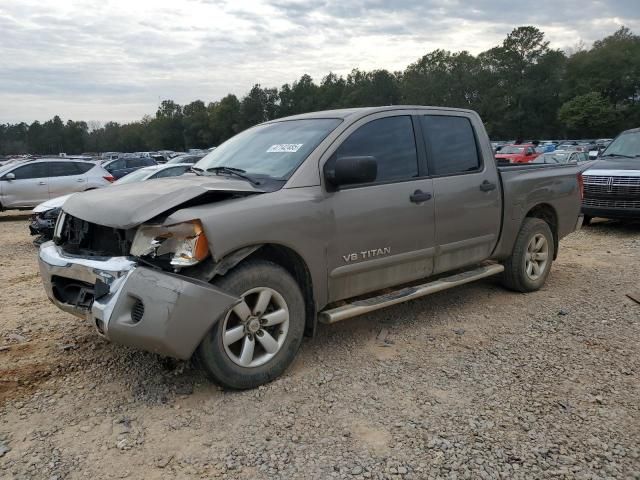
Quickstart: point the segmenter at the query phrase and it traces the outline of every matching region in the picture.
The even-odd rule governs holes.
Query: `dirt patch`
[[[497,279],[489,279],[330,326],[320,325],[315,339],[306,339],[296,362],[283,377],[257,390],[224,393],[188,362],[178,362],[105,342],[84,322],[62,312],[48,302],[39,280],[36,254],[25,221],[6,220],[0,229],[0,478],[60,479],[165,478],[287,479],[292,478],[448,478],[454,473],[460,478],[632,478],[640,465],[640,382],[640,306],[624,295],[640,288],[640,226],[615,222],[598,223],[564,239],[547,285],[541,291],[523,295],[503,290]]]

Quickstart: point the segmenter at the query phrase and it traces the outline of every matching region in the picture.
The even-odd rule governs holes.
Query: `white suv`
[[[114,180],[111,174],[95,163],[84,161],[61,159],[39,159],[10,164],[0,168],[0,210],[7,209],[24,209],[31,208],[49,199],[71,193],[100,188],[108,185]]]

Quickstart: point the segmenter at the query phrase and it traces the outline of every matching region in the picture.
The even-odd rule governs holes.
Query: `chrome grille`
[[[587,197],[592,196],[602,197],[605,196],[629,196],[633,197],[640,196],[640,176],[610,176],[584,175],[584,190]]]
[[[624,200],[604,199],[600,199],[584,198],[582,205],[585,207],[615,208],[640,209],[640,200]]]
[[[585,193],[603,194],[616,195],[640,195],[640,185],[623,185],[612,183],[611,185],[603,184],[585,184]]]
[[[607,185],[611,178],[612,180],[612,184],[615,185],[640,186],[640,176],[605,176],[587,175],[583,175],[584,183],[594,185]]]

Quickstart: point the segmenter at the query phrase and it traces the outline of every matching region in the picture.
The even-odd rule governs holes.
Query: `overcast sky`
[[[169,98],[183,104],[199,98],[208,103],[232,92],[241,97],[256,83],[271,87],[294,81],[307,72],[317,81],[330,71],[345,75],[353,68],[401,70],[432,49],[467,50],[475,54],[498,44],[515,26],[531,24],[543,29],[554,48],[570,48],[583,41],[588,45],[624,25],[640,33],[640,0],[381,0],[0,0],[0,122],[47,120],[57,113],[65,119],[127,122],[155,112],[160,100]]]

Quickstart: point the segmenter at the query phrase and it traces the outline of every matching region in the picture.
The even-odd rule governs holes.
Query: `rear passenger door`
[[[87,184],[86,174],[85,176],[77,162],[59,161],[49,162],[49,193],[51,198],[54,198],[76,192],[85,191]]]
[[[477,263],[489,257],[497,241],[500,229],[502,211],[500,189],[497,168],[493,165],[487,165],[482,162],[481,147],[474,125],[468,117],[447,112],[446,114],[421,115],[421,123],[428,159],[429,171],[433,179],[437,255],[435,259],[434,274]]]
[[[330,156],[328,162],[341,156],[374,156],[378,165],[377,177],[374,183],[342,186],[337,192],[327,192],[327,204],[335,224],[327,248],[328,281],[330,301],[343,299],[429,276],[433,269],[434,241],[434,211],[431,199],[432,180],[426,177],[423,145],[416,142],[416,135],[419,131],[410,115],[391,115],[387,113],[365,118],[349,128],[337,142],[337,148]]]

